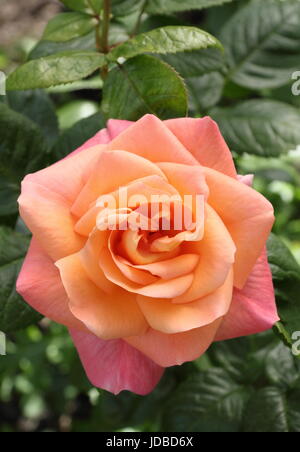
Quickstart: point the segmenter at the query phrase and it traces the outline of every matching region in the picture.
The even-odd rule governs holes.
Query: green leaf
[[[294,403],[290,402],[297,397],[298,404],[299,403],[300,391],[296,392],[292,399],[286,396],[285,392],[279,388],[272,386],[256,390],[249,403],[245,412],[244,421],[244,432],[269,432],[294,432],[299,431],[299,405],[297,411],[298,416],[295,419],[294,412]]]
[[[193,77],[197,77],[216,71],[221,71],[224,67],[224,53],[218,48],[207,48],[209,49],[196,50],[192,51],[184,52],[177,54],[160,55],[160,58],[176,69],[177,73],[178,71],[182,77],[186,78]]]
[[[116,61],[120,58],[128,59],[144,53],[153,53],[162,54],[182,52],[188,50],[205,49],[211,47],[222,47],[218,40],[208,33],[195,27],[179,26],[167,26],[144,33],[140,34],[129,40],[112,50],[108,56],[112,61]]]
[[[254,89],[271,88],[282,86],[291,80],[291,75],[294,71],[299,70],[300,52],[300,4],[298,0],[266,0],[262,1],[252,0],[249,4],[237,12],[227,23],[221,33],[221,41],[226,49],[229,67],[228,77],[239,85]]]
[[[267,100],[251,100],[237,104],[233,107],[213,109],[210,113],[213,118],[217,121],[226,140],[232,150],[241,153],[245,152],[268,157],[273,156],[278,156],[295,148],[300,143],[300,111],[290,105],[275,101]]]
[[[62,3],[70,9],[75,11],[84,12],[92,14],[94,13],[98,14],[101,10],[103,4],[103,0],[60,0]]]
[[[131,15],[140,10],[143,6],[145,2],[145,0],[111,0],[111,6],[113,15],[118,17],[127,16]]]
[[[294,359],[291,350],[282,343],[280,343],[271,350],[266,359],[266,373],[270,383],[287,390],[293,387],[299,377],[300,365],[300,361]]]
[[[0,145],[0,216],[9,215],[17,213],[18,209],[16,202],[20,191],[20,183],[24,175],[37,170],[44,166],[47,162],[47,153],[48,147],[42,134],[38,127],[32,121],[8,108],[5,104],[0,103],[0,134],[1,138]]]
[[[224,78],[219,72],[213,72],[199,77],[191,77],[185,80],[188,89],[189,95],[189,101],[190,109],[196,114],[200,114],[210,108],[216,105],[220,100],[222,96],[224,85]]]
[[[273,279],[281,281],[289,279],[295,279],[300,281],[300,267],[291,252],[288,248],[280,238],[274,234],[271,234],[267,244],[268,250],[268,258],[271,268],[273,276]]]
[[[172,12],[178,12],[190,10],[200,10],[206,8],[220,5],[226,3],[233,1],[231,0],[188,0],[184,1],[180,0],[148,0],[147,4],[146,11],[151,14],[169,14]]]
[[[70,41],[63,42],[39,41],[35,47],[33,48],[28,57],[28,60],[32,60],[53,55],[56,54],[69,51],[96,51],[95,37],[95,33],[91,32],[84,36],[70,40]]]
[[[58,123],[54,105],[45,91],[39,90],[34,90],[32,91],[12,91],[7,93],[7,98],[10,108],[22,114],[37,124],[43,133],[50,148],[58,137],[59,132],[58,129]]]
[[[117,67],[110,72],[104,85],[102,109],[106,116],[121,119],[136,120],[148,112],[156,115],[162,119],[185,116],[187,111],[187,95],[185,86],[182,79],[179,76],[169,65],[149,55],[144,55],[135,57],[124,64]]]
[[[87,15],[77,12],[73,12],[69,13],[63,13],[59,14],[49,21],[44,32],[42,39],[45,40],[57,42],[62,42],[71,40],[85,35],[91,31],[97,23],[94,19]]]
[[[29,244],[29,238],[24,235],[15,232],[7,228],[1,226],[0,229],[0,330],[7,333],[27,326],[41,318],[39,314],[32,310],[23,300],[21,296],[17,294],[15,289],[17,277],[21,268],[23,260]]]
[[[101,129],[105,127],[105,121],[101,113],[97,113],[87,118],[83,119],[78,122],[72,127],[64,131],[60,138],[57,141],[53,149],[54,154],[57,160],[61,159],[65,157],[70,153],[78,148],[97,133]]]
[[[96,76],[83,80],[74,82],[67,84],[49,88],[46,90],[50,93],[68,93],[77,91],[88,90],[101,90],[103,87],[103,82],[99,75],[98,77],[96,74]]]
[[[221,367],[237,382],[244,385],[255,384],[256,381],[264,377],[266,358],[270,352],[278,343],[271,330],[266,332],[258,334],[252,336],[239,338],[212,344],[208,354],[214,364]]]
[[[244,407],[250,395],[246,388],[236,383],[228,374],[225,370],[221,369],[213,368],[201,374],[194,376],[178,387],[175,394],[166,405],[163,416],[163,431],[174,432],[238,432],[242,419]]]
[[[292,254],[284,243],[276,236],[273,233],[267,243],[268,253],[268,258],[271,268],[276,291],[277,303],[279,313],[281,320],[280,324],[276,325],[277,331],[283,342],[291,346],[292,344],[291,337],[295,331],[300,331],[300,306],[299,302],[300,280],[300,268]]]
[[[105,56],[96,52],[80,51],[70,51],[30,61],[21,66],[8,77],[7,82],[7,90],[24,90],[38,88],[48,88],[52,86],[68,83],[85,78],[90,75],[105,64]]]

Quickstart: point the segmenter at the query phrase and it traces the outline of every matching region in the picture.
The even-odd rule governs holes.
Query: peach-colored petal
[[[103,249],[100,257],[100,266],[108,280],[130,292],[156,298],[173,298],[182,294],[189,288],[193,280],[193,275],[191,274],[170,280],[159,280],[149,285],[143,286],[129,280],[119,269],[114,262],[110,251],[106,249]]]
[[[28,227],[43,248],[54,261],[80,250],[86,240],[74,231],[75,222],[70,212],[68,202],[58,193],[31,181],[25,180],[22,184],[22,191],[19,200],[20,214]]]
[[[114,139],[107,147],[111,150],[124,150],[141,156],[153,162],[157,162],[166,161],[192,165],[196,165],[198,162],[177,138],[170,131],[163,122],[153,115],[146,115],[138,121],[134,123]]]
[[[197,242],[203,239],[204,234],[205,216],[205,202],[201,194],[201,199],[196,199],[195,206],[195,210],[193,211],[193,203],[178,202],[174,203],[174,219],[175,229],[174,234],[161,235],[153,240],[151,244],[150,249],[153,253],[158,252],[158,253],[169,252],[177,249],[185,242]],[[175,233],[181,229],[183,229],[181,232]]]
[[[129,229],[121,234],[121,238],[118,247],[119,254],[121,255],[136,265],[143,265],[164,260],[167,260],[177,256],[179,254],[180,250],[176,242],[176,247],[167,248],[164,252],[160,252],[154,253],[150,245],[150,249],[142,249],[139,245],[143,239],[143,235],[138,232]],[[113,232],[111,236],[111,241],[116,241],[119,234],[118,232]]]
[[[219,319],[214,322],[206,326],[188,331],[183,333],[173,334],[166,334],[150,329],[142,336],[131,337],[124,340],[143,353],[159,365],[164,367],[168,367],[176,365],[180,365],[188,361],[193,361],[206,352],[206,351],[213,341],[217,330],[222,319]]]
[[[43,315],[58,323],[74,328],[85,330],[87,329],[78,319],[74,317],[69,308],[69,300],[60,278],[59,272],[50,258],[46,254],[35,239],[32,239],[29,249],[17,281],[17,291],[26,301],[31,306]]]
[[[213,293],[194,302],[181,304],[174,304],[168,300],[160,299],[157,300],[139,296],[137,300],[141,309],[145,316],[150,326],[154,329],[163,333],[170,334],[183,332],[209,324],[227,313],[232,299],[233,285],[233,272],[231,271],[224,284]]]
[[[154,276],[147,272],[142,269],[138,269],[136,266],[130,265],[130,263],[120,256],[113,254],[112,253],[112,257],[116,265],[125,277],[131,281],[136,283],[140,285],[148,285],[154,283],[158,278]]]
[[[202,241],[197,242],[185,243],[183,246],[183,252],[190,252],[200,255],[200,260],[194,272],[195,277],[189,290],[183,295],[174,300],[175,303],[186,303],[200,298],[212,292],[223,285],[234,263],[236,248],[228,231],[217,213],[208,205],[206,205],[205,212],[205,233]]]
[[[129,336],[143,334],[146,330],[148,326],[135,300],[134,296],[128,292],[120,290],[112,296],[106,294],[97,287],[88,277],[82,265],[80,258],[78,254],[74,254],[56,262],[57,267],[59,268],[63,284],[70,300],[70,309],[74,315],[84,323],[88,329],[102,339],[114,339]]]
[[[221,217],[230,233],[236,245],[237,249],[235,268],[235,286],[242,289],[264,247],[274,222],[274,211],[271,203],[260,194],[246,185],[232,178],[217,172],[211,169],[205,168],[206,179],[210,190],[209,203]]]
[[[130,391],[141,395],[145,395],[152,391],[162,376],[164,369],[156,364],[151,360],[134,348],[122,340],[116,340],[104,341],[100,339],[92,334],[85,334],[72,329],[70,333],[76,346],[88,377],[93,385],[118,395],[123,390]]]
[[[216,170],[234,178],[237,176],[232,156],[230,151],[221,134],[218,126],[209,116],[201,119],[183,118],[165,121],[165,124],[168,128],[202,165]]]
[[[141,178],[134,181],[125,186],[120,187],[115,191],[109,194],[114,198],[114,207],[117,209],[128,207],[131,209],[135,209],[141,201],[150,203],[152,194],[159,196],[165,194],[172,196],[180,196],[178,192],[168,182],[158,175],[153,175]],[[86,236],[88,236],[95,226],[98,214],[105,208],[100,205],[107,205],[107,197],[105,194],[104,197],[99,197],[96,203],[77,221],[75,228],[76,232]]]
[[[101,252],[104,247],[107,247],[109,236],[109,231],[98,231],[96,228],[90,235],[84,247],[78,252],[81,262],[81,263],[87,274],[90,280],[94,282],[99,288],[101,290],[108,294],[113,293],[115,289],[115,285],[106,278],[104,274],[99,265],[99,261]]]
[[[157,175],[166,178],[161,170],[151,162],[141,157],[122,150],[115,150],[114,152],[110,151],[102,152],[97,163],[95,165],[88,181],[72,206],[72,213],[80,217],[86,213],[90,207],[92,203],[96,201],[101,195],[115,191],[118,187],[126,185],[136,179],[151,175]]]
[[[139,265],[134,265],[127,261],[126,260],[126,264],[135,268],[148,271],[153,275],[167,280],[175,278],[191,273],[197,265],[199,260],[199,256],[195,254],[182,254],[184,255],[177,256],[172,259],[156,262],[151,264]]]
[[[163,171],[166,176],[168,180],[178,191],[183,198],[186,195],[190,195],[194,196],[199,195],[203,195],[207,201],[209,190],[205,180],[205,175],[203,170],[201,166],[192,166],[175,163],[163,162],[158,164],[159,168]]]
[[[23,182],[25,184],[28,182],[38,184],[58,194],[71,206],[84,186],[90,176],[91,172],[99,158],[103,149],[106,149],[102,144],[95,147],[87,148],[84,145],[81,147],[82,151],[74,154],[50,166],[35,173],[26,176]]]
[[[215,340],[223,340],[258,333],[270,329],[276,322],[280,320],[278,316],[275,300],[274,290],[271,271],[268,263],[266,250],[265,249],[257,262],[245,286],[242,290],[234,289],[233,301],[229,311],[221,325]]]

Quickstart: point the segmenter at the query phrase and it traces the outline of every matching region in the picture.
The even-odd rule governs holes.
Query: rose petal
[[[205,231],[203,241],[186,243],[183,246],[183,252],[190,252],[200,255],[200,260],[194,272],[194,278],[193,283],[188,291],[183,295],[173,300],[176,303],[186,303],[201,298],[214,291],[219,287],[223,285],[234,263],[236,248],[229,233],[217,213],[208,205],[206,205],[205,216]]]
[[[133,124],[135,124],[133,122],[124,120],[120,120],[110,119],[107,124],[107,130],[109,134],[111,140],[115,138],[119,135],[125,130]]]
[[[261,256],[258,260],[245,286],[242,290],[235,289],[231,306],[229,311],[221,325],[215,340],[223,340],[258,333],[270,329],[279,319],[275,302],[274,290],[271,271],[268,263],[266,250],[264,250]]]
[[[127,390],[141,395],[145,395],[152,391],[160,379],[163,374],[164,369],[122,340],[115,340],[105,341],[100,339],[92,334],[87,334],[71,329],[70,333],[77,349],[88,377],[93,385],[111,392],[118,395],[122,390]]]
[[[159,168],[163,171],[166,176],[168,180],[178,191],[181,195],[183,197],[187,195],[191,195],[194,197],[198,195],[203,195],[206,201],[209,193],[209,189],[206,183],[205,176],[204,172],[201,166],[192,166],[175,163],[161,162],[163,163],[158,163]]]
[[[153,162],[160,162],[164,161],[173,162],[184,164],[196,165],[198,162],[166,126],[163,122],[153,115],[146,115],[138,121],[134,123],[114,139],[107,147],[111,150],[124,150],[141,156]]]
[[[134,296],[126,291],[118,290],[113,295],[108,295],[102,291],[89,279],[82,265],[79,255],[74,254],[55,263],[59,269],[63,284],[70,300],[70,309],[73,314],[86,325],[88,329],[102,339],[114,339],[129,336],[133,334],[137,335],[145,332],[148,327],[143,315],[140,310]]]
[[[115,202],[113,206],[117,209],[128,207],[132,209],[136,208],[142,199],[143,202],[151,202],[151,195],[158,195],[168,194],[171,196],[176,195],[180,196],[179,194],[167,181],[156,175],[148,176],[136,180],[130,183],[125,187],[123,186],[110,194],[113,198]],[[97,199],[97,203],[90,208],[85,215],[80,218],[76,224],[75,229],[77,232],[88,237],[95,226],[98,214],[105,208],[100,206],[102,199],[101,197]],[[104,195],[103,204],[106,205],[107,201],[106,195]]]
[[[134,293],[157,298],[174,298],[184,293],[190,286],[193,280],[193,274],[186,275],[181,277],[166,281],[167,280],[161,280],[145,286],[130,281],[120,270],[116,265],[109,250],[103,248],[100,258],[100,266],[108,280],[128,291]]]
[[[235,264],[235,287],[242,288],[245,284],[252,270],[264,247],[274,222],[274,211],[270,202],[259,193],[242,183],[227,176],[217,172],[211,169],[205,168],[206,179],[210,190],[209,203],[220,216],[228,229],[236,245],[237,249]]]
[[[197,265],[199,260],[199,256],[195,254],[183,254],[174,258],[150,264],[140,265],[134,265],[127,261],[125,261],[127,265],[131,266],[138,269],[149,271],[152,275],[157,276],[163,279],[167,280],[175,278],[191,273]]]
[[[57,193],[41,185],[28,181],[24,181],[22,185],[22,192],[19,198],[20,214],[28,227],[45,251],[54,261],[80,250],[86,240],[74,231],[75,221],[70,212],[69,206],[67,201]]]
[[[27,175],[22,184],[27,184],[28,182],[38,184],[49,189],[50,190],[59,195],[71,206],[87,181],[102,151],[105,147],[102,145],[86,148],[84,144],[81,148],[83,152],[76,153],[50,166],[35,173]]]
[[[180,304],[176,304],[172,303],[168,300],[160,299],[150,299],[147,297],[137,297],[140,308],[149,324],[152,328],[163,333],[170,334],[183,332],[204,326],[211,323],[217,319],[223,316],[228,312],[232,298],[233,284],[233,272],[231,271],[224,284],[213,293],[196,301],[190,303]]]
[[[90,207],[92,203],[96,201],[101,195],[115,191],[118,187],[126,185],[136,179],[152,175],[157,175],[165,178],[163,172],[155,165],[149,161],[139,156],[127,152],[115,150],[117,151],[106,151],[102,153],[98,161],[95,165],[88,181],[77,198],[72,207],[72,213],[80,217],[86,213]]]
[[[203,165],[221,172],[231,177],[236,178],[236,171],[231,153],[220,132],[218,125],[209,117],[207,117],[200,119],[182,118],[165,121],[165,124],[192,155]]]
[[[214,322],[206,326],[188,331],[183,333],[173,334],[166,334],[150,329],[144,335],[134,337],[126,338],[126,342],[142,352],[160,366],[167,367],[176,365],[180,365],[188,361],[192,361],[196,359],[206,351],[213,341],[217,330],[222,319],[219,319]]]
[[[74,317],[69,308],[69,300],[60,278],[59,272],[52,261],[43,250],[35,239],[32,239],[29,249],[17,281],[17,291],[26,301],[32,307],[43,315],[58,323],[74,328],[85,330],[87,329],[78,319]]]

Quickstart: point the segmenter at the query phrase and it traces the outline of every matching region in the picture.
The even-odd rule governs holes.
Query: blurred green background
[[[216,344],[198,361],[168,370],[158,387],[150,396],[142,397],[127,393],[115,396],[94,388],[88,382],[66,329],[45,319],[39,323],[8,335],[7,356],[0,356],[0,432],[56,431],[60,432],[105,431],[300,431],[300,393],[299,362],[271,331],[257,336]],[[274,205],[277,218],[274,231],[288,247],[300,264],[300,142],[298,147],[278,158],[267,158],[245,153],[241,155],[234,154],[240,174],[255,173],[255,188],[265,195]],[[59,2],[42,0],[0,0],[0,70],[8,73],[24,61],[39,39],[48,20],[63,9]],[[52,105],[58,116],[59,133],[69,151],[76,145],[72,142],[73,126],[79,121],[92,116],[94,120],[89,120],[89,131],[84,127],[83,139],[100,129],[100,121],[95,121],[101,98],[101,80],[93,76],[88,82],[78,83],[71,87],[48,90]],[[245,1],[240,1],[203,11],[174,14],[171,18],[143,17],[142,29],[149,29],[155,23],[195,24],[217,35],[219,29]],[[207,109],[219,101],[222,107],[234,105],[237,99],[244,100],[260,98],[280,100],[300,108],[300,97],[292,96],[290,84],[276,89],[248,90],[228,81],[221,93],[211,92],[205,102]],[[190,115],[200,116],[199,99],[190,84]],[[205,85],[194,85],[195,92],[201,88],[206,95]],[[120,34],[120,24],[113,24]],[[219,98],[210,105],[213,95]],[[299,297],[299,292],[294,291],[292,296]],[[14,102],[12,93],[10,103]]]

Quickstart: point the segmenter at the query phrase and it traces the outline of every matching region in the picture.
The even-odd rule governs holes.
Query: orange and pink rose
[[[216,125],[210,118],[196,119],[176,119],[163,122],[148,114],[135,123],[113,120],[93,138],[65,159],[24,179],[19,203],[21,216],[33,234],[33,239],[17,283],[17,290],[31,306],[47,317],[68,327],[89,378],[94,385],[116,393],[126,389],[143,395],[150,392],[162,376],[164,368],[195,359],[205,352],[212,342],[255,333],[271,328],[278,319],[271,274],[267,259],[265,245],[274,221],[273,208],[264,197],[251,188],[251,177],[238,176],[229,150]],[[201,196],[204,201],[203,211],[191,208],[193,217],[203,226],[194,230],[181,230],[103,229],[98,225],[114,213],[120,225],[137,210],[131,205],[120,207],[117,194],[120,187],[126,187],[131,195],[143,195],[150,207],[153,195],[176,195],[180,201],[186,195]],[[98,199],[109,194],[117,201],[114,209],[104,209]]]

